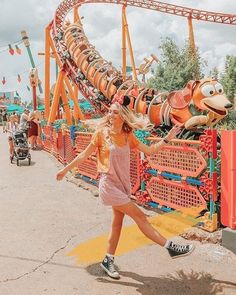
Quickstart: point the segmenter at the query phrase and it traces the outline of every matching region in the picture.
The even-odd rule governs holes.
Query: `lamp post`
[[[30,83],[32,88],[33,98],[33,106],[34,112],[37,108],[37,96],[36,87],[39,87],[39,91],[42,95],[43,92],[41,84],[41,82],[38,77],[38,72],[36,68],[32,54],[30,47],[29,37],[27,35],[26,31],[21,31],[22,40],[27,50],[27,51],[29,57],[32,68],[29,75]]]

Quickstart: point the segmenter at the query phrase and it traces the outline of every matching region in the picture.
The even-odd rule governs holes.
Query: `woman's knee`
[[[131,216],[134,221],[137,222],[147,222],[147,218],[145,214],[140,210],[139,212],[136,212],[132,215],[134,216]]]
[[[124,214],[118,216],[114,216],[112,223],[113,228],[114,227],[118,227],[122,226],[124,217]]]
[[[144,221],[147,220],[146,216],[141,209],[134,204],[132,204],[132,206],[129,211],[128,214],[132,219],[136,220],[140,220]]]
[[[118,229],[122,227],[124,217],[124,213],[116,210],[114,208],[113,210],[113,214],[112,227]]]

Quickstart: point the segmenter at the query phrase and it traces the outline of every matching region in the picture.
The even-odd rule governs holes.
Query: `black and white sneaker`
[[[193,245],[182,245],[176,244],[171,241],[167,249],[172,259],[176,258],[189,255],[194,249],[196,247]]]
[[[115,279],[119,279],[120,277],[119,273],[116,270],[114,266],[114,258],[107,256],[105,256],[105,257],[101,264],[100,264],[101,266],[110,277]]]

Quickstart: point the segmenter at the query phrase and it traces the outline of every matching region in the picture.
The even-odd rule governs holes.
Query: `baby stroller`
[[[10,157],[11,164],[13,161],[14,157],[16,158],[17,166],[19,166],[19,161],[22,160],[28,159],[28,163],[30,166],[31,162],[31,155],[29,151],[30,150],[29,147],[27,139],[26,134],[25,132],[21,130],[14,132],[12,138],[13,142],[14,150],[13,156]]]

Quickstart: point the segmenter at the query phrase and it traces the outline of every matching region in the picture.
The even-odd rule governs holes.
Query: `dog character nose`
[[[232,106],[232,103],[229,103],[225,105],[225,108],[228,109],[232,108],[233,104]]]

